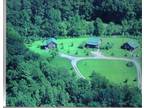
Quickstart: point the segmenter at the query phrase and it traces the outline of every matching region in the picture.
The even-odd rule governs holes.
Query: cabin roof
[[[134,48],[136,48],[140,45],[138,43],[132,40],[128,41],[127,43]]]
[[[57,44],[57,42],[55,38],[50,38],[46,40],[45,40],[43,44],[46,45],[52,42],[56,44]]]
[[[97,45],[101,43],[101,41],[99,37],[90,37],[87,42],[87,44],[93,45]]]

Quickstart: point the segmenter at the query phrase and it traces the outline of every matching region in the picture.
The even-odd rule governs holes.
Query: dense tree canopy
[[[103,20],[102,21],[106,23],[113,22],[117,24],[122,24],[123,20],[127,20],[127,21],[131,20],[131,22],[127,22],[131,25],[138,25],[131,28],[130,26],[126,32],[132,35],[141,35],[141,26],[139,26],[141,22],[141,0],[105,0],[72,0],[66,1],[68,0],[58,0],[53,2],[52,0],[28,0],[30,1],[24,0],[18,0],[20,1],[13,0],[9,0],[7,3],[7,21],[13,25],[18,31],[20,35],[28,37],[32,36],[37,37],[45,37],[63,35],[72,35],[79,36],[85,34],[90,34],[88,33],[87,32],[88,28],[84,26],[88,26],[88,22],[90,22],[95,21],[98,17]],[[70,24],[66,24],[62,22],[67,22]],[[68,26],[73,28],[67,29]],[[61,30],[65,30],[63,34]],[[68,22],[73,21],[73,24]],[[98,29],[100,28],[96,28],[94,29]],[[90,32],[93,33],[93,31]]]

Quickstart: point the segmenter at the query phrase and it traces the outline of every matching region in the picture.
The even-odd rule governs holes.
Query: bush
[[[125,65],[128,67],[132,67],[134,64],[131,62],[129,62]]]
[[[69,49],[67,52],[68,53],[70,53]]]
[[[113,46],[113,44],[109,42],[108,41],[105,45],[101,46],[100,45],[100,49],[108,50],[112,48]]]
[[[60,43],[61,46],[63,46],[63,43]]]
[[[127,55],[129,54],[124,54],[125,57],[129,56]]]
[[[88,53],[87,51],[86,56],[89,56],[89,52]]]
[[[78,55],[78,51],[77,52],[76,50],[75,55]]]
[[[83,49],[85,47],[85,43],[83,41],[78,47],[78,48]]]
[[[73,70],[73,67],[71,67],[70,70]]]
[[[73,47],[74,45],[72,42],[70,46]]]
[[[111,53],[111,56],[114,56],[114,53]]]
[[[64,49],[63,45],[60,49]]]

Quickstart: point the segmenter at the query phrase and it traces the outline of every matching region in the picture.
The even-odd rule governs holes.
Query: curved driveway
[[[141,80],[142,82],[141,73],[141,68],[138,62],[134,59],[123,58],[117,57],[110,57],[101,55],[92,57],[79,57],[71,56],[66,54],[60,53],[59,55],[64,58],[66,58],[70,60],[73,67],[76,73],[80,78],[84,78],[84,79],[86,78],[82,75],[77,66],[77,62],[81,60],[92,59],[97,59],[112,60],[117,60],[126,61],[134,63],[135,67],[136,65],[137,72],[138,82],[138,86],[141,90]]]

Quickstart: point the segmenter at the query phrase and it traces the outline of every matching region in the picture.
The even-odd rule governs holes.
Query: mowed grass
[[[113,37],[108,37],[106,38],[100,38],[102,39],[102,43],[101,46],[107,45],[105,44],[108,42],[109,42],[113,44],[113,47],[111,49],[107,50],[100,49],[102,50],[99,51],[101,51],[103,55],[109,56],[124,57],[131,58],[132,56],[136,56],[141,57],[142,53],[141,52],[141,47],[138,48],[136,49],[132,52],[130,52],[126,50],[124,50],[120,48],[123,43],[128,42],[130,40],[132,40],[136,42],[139,42],[140,46],[141,46],[141,42],[137,41],[139,40],[127,38]],[[69,55],[78,56],[91,56],[91,51],[95,51],[98,49],[85,48],[85,47],[82,49],[78,48],[80,44],[85,44],[89,38],[66,38],[64,39],[57,39],[58,52],[64,53]],[[46,57],[50,56],[49,52],[48,50],[44,50],[40,49],[40,45],[41,46],[43,42],[41,39],[40,41],[36,41],[30,44],[26,45],[30,50],[36,53]]]
[[[116,37],[112,38],[102,38],[102,42],[101,46],[105,45],[108,41],[109,42],[113,44],[113,47],[111,49],[107,50],[102,50],[100,51],[104,54],[102,55],[110,56],[125,57],[126,57],[130,58],[134,56],[135,57],[136,56],[141,57],[142,54],[141,49],[141,44],[138,40],[134,39],[126,38],[119,38]],[[135,42],[138,42],[139,44],[139,48],[137,48],[132,52],[125,50],[124,50],[120,48],[122,44],[131,40]]]
[[[109,42],[113,44],[113,47],[111,49],[107,50],[105,50],[101,49],[102,54],[108,56],[125,57],[130,58],[134,56],[136,56],[141,57],[142,53],[141,52],[141,44],[138,40],[129,38],[113,37],[107,37],[105,38],[101,38],[102,42],[103,43],[99,46],[105,46],[107,42]],[[67,39],[58,39],[58,48],[59,52],[60,52],[71,55],[78,56],[91,56],[91,51],[95,51],[98,49],[84,48],[82,49],[78,48],[80,44],[85,44],[89,38],[69,38]],[[131,40],[135,42],[138,42],[140,44],[139,48],[137,48],[132,52],[130,52],[126,50],[121,49],[122,44]]]
[[[90,56],[90,51],[92,51],[92,49],[88,48],[90,49],[84,48],[82,49],[78,48],[80,44],[85,44],[88,39],[89,38],[67,38],[65,39],[60,39],[56,40],[58,41],[58,50],[59,52],[71,55],[78,56]]]
[[[95,72],[101,75],[102,76],[103,76],[107,79],[112,83],[119,84],[125,84],[123,83],[125,80],[129,80],[126,82],[130,85],[137,85],[137,81],[132,81],[136,79],[137,79],[136,67],[135,66],[131,67],[127,67],[126,64],[128,62],[124,61],[120,61],[108,60],[81,60],[83,61],[79,61],[78,64],[77,63],[79,69],[82,74],[83,75],[88,79],[90,79],[89,75],[90,77],[93,71],[94,72]]]
[[[134,57],[136,56],[141,57],[142,53],[141,52],[141,44],[138,40],[134,39],[127,38],[113,37],[115,38],[109,37],[107,38],[100,38],[102,39],[102,43],[101,46],[107,45],[105,44],[108,42],[109,42],[113,44],[113,47],[111,49],[107,50],[105,50],[101,49],[102,54],[106,56],[112,56],[121,57],[125,57],[129,58]],[[71,38],[67,39],[58,39],[58,48],[59,52],[60,52],[71,55],[78,56],[91,56],[91,51],[95,51],[98,49],[84,48],[82,49],[78,48],[79,45],[83,43],[86,43],[89,38]],[[139,48],[137,48],[132,52],[130,52],[126,50],[124,50],[120,48],[123,44],[124,43],[129,41],[131,40],[135,42],[138,42],[140,44]],[[73,43],[73,47],[72,45]]]

